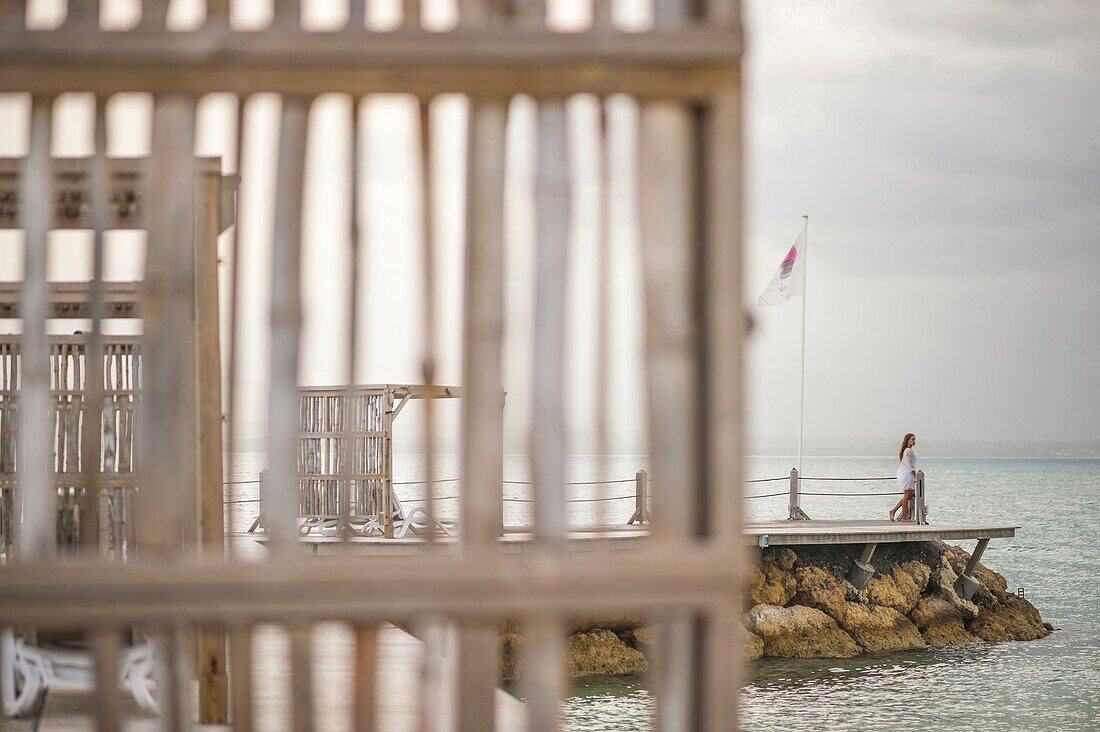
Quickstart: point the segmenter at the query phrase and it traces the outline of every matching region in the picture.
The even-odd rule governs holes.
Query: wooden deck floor
[[[793,521],[748,522],[743,527],[743,536],[748,544],[760,547],[775,546],[892,543],[939,540],[952,541],[985,538],[1011,538],[1019,527],[995,524],[927,525],[879,520],[815,520]],[[635,525],[602,525],[576,528],[569,533],[570,540],[585,548],[617,547],[628,548],[649,537],[649,528]],[[425,540],[411,533],[402,538],[387,539],[379,536],[353,537],[347,541],[355,553],[384,555],[417,553]],[[312,534],[302,538],[302,545],[315,554],[326,554],[348,549],[341,538]],[[524,552],[534,537],[528,527],[507,527],[499,542],[511,551]],[[439,540],[446,544],[457,544],[457,539],[444,537]],[[265,538],[260,534],[251,536],[261,544]]]

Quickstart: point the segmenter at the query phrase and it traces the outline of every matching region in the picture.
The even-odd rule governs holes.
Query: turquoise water
[[[1100,554],[1096,528],[1100,518],[1100,460],[918,458],[925,473],[931,523],[1009,523],[1021,526],[1015,539],[993,540],[983,562],[1007,577],[1010,591],[1023,586],[1027,597],[1059,630],[1041,641],[984,645],[967,648],[890,653],[842,661],[763,660],[751,665],[741,699],[741,726],[753,730],[895,729],[1070,730],[1100,729]],[[654,704],[642,678],[601,678],[578,683],[562,706],[567,729],[577,732],[649,730]],[[639,456],[620,456],[598,460],[588,457],[571,458],[567,480],[616,479],[626,480],[603,491],[589,486],[570,486],[569,495],[576,498],[622,496],[621,500],[572,505],[570,516],[576,523],[625,521],[633,509],[632,475],[645,464]],[[883,518],[896,497],[874,497],[804,497],[803,508],[814,518]],[[887,458],[807,458],[802,474],[808,476],[891,476],[896,462]],[[786,496],[745,501],[749,519],[778,519],[786,516]],[[788,475],[791,458],[749,458],[748,478]],[[806,483],[806,491],[893,491],[893,483]],[[396,455],[395,480],[416,480],[424,475],[419,457]],[[231,525],[239,531],[255,517],[255,502],[231,505]],[[531,504],[512,500],[506,503],[506,524],[522,524],[529,520]],[[523,481],[528,475],[525,459],[510,455],[505,464],[505,479]],[[444,478],[458,475],[454,456],[443,456],[437,474]],[[258,458],[238,463],[238,478],[253,477],[260,467]],[[747,492],[754,495],[784,490],[786,483],[752,484]],[[400,485],[399,495],[411,504],[422,494],[418,486]],[[513,482],[504,489],[506,498],[523,499],[528,488]],[[455,500],[441,502],[441,515],[454,515]],[[254,497],[254,485],[235,488],[236,496]],[[437,496],[454,496],[456,485],[441,485]]]

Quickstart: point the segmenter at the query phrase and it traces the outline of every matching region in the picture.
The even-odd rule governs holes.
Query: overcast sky
[[[781,2],[754,0],[746,5],[747,190],[746,305],[754,301],[809,214],[806,434],[808,453],[829,437],[894,442],[907,430],[932,440],[1100,440],[1100,293],[1100,4],[1093,2]],[[375,99],[365,107],[365,191],[362,208],[367,234],[360,381],[416,381],[419,377],[419,225],[415,115],[408,99]],[[338,343],[347,288],[346,101],[323,99],[314,108],[306,220],[304,383],[334,383],[344,378],[345,355]],[[633,106],[619,103],[613,110],[614,179],[613,304],[614,431],[624,449],[635,449],[645,426],[640,387],[641,330],[634,200],[630,186]],[[581,436],[592,430],[595,280],[591,275],[597,226],[593,103],[582,98],[572,105],[574,201],[573,258],[570,283],[569,412],[574,452],[588,449]],[[249,105],[241,235],[250,348],[244,394],[246,434],[259,429],[266,388],[266,261],[271,213],[274,98],[257,98]],[[532,104],[516,104],[510,129],[507,360],[509,435],[523,435],[530,387]],[[441,382],[459,383],[462,252],[463,101],[450,97],[436,105],[435,189],[437,197]],[[793,452],[798,421],[799,302],[775,308],[752,308],[757,325],[749,350],[750,432],[788,439]],[[147,148],[148,106],[140,97],[117,100],[112,109],[111,154],[143,154]],[[232,152],[233,103],[212,97],[202,107],[198,150],[206,155]],[[81,99],[60,104],[55,154],[87,154],[90,138]],[[0,99],[0,154],[20,154],[25,146],[24,100]],[[133,272],[138,240],[116,235],[120,278]],[[17,241],[0,237],[4,279],[18,271]],[[632,0],[620,6],[620,17],[637,22],[648,10]],[[55,276],[73,276],[75,258],[54,256]],[[84,246],[78,234],[55,237],[55,252]],[[558,18],[567,23],[579,6],[556,4]],[[381,23],[394,3],[376,3]],[[427,4],[444,20],[448,3]],[[187,19],[189,2],[177,3],[177,17]],[[457,409],[444,416],[453,427]]]

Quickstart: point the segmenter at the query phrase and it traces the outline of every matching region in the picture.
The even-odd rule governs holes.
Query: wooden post
[[[927,518],[925,498],[925,476],[922,470],[918,470],[916,475],[913,516],[916,524],[927,524]]]
[[[224,512],[223,495],[221,371],[217,240],[220,229],[220,170],[203,172],[196,183],[195,208],[195,285],[197,406],[198,412],[196,423],[198,516],[200,552],[206,558],[224,558]],[[203,724],[228,724],[228,691],[226,635],[222,632],[204,632],[199,635],[199,722]]]
[[[808,520],[809,516],[800,508],[800,483],[801,479],[797,468],[792,468],[790,478],[789,511],[788,520]]]
[[[640,525],[652,521],[648,509],[648,474],[644,469],[637,471],[635,483],[636,491],[636,508],[627,525],[633,524],[636,522]]]
[[[393,511],[392,466],[392,430],[394,414],[394,395],[391,389],[387,387],[382,401],[383,417],[383,474],[383,525],[385,538],[394,538]],[[432,490],[430,485],[427,490]]]

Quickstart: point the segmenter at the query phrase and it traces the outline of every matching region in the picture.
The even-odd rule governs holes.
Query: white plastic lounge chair
[[[83,648],[46,645],[40,646],[34,645],[15,635],[11,629],[4,628],[0,633],[0,694],[4,714],[10,718],[32,713],[48,690],[91,692],[95,691],[95,670],[93,654]],[[152,643],[148,641],[125,647],[119,652],[119,685],[127,687],[139,706],[150,713],[158,714],[158,705],[153,692],[154,656]]]

